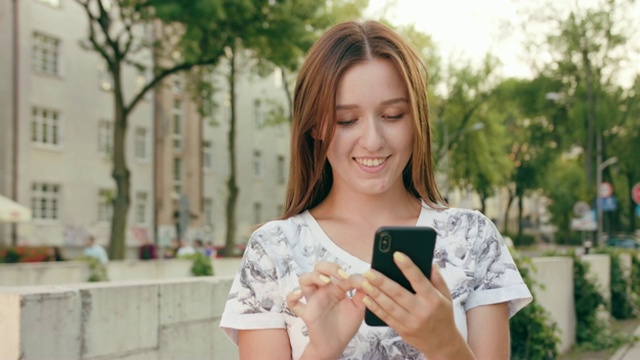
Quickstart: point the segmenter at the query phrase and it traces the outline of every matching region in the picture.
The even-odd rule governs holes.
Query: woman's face
[[[346,70],[339,81],[336,96],[336,124],[334,136],[329,146],[327,155],[333,171],[333,190],[347,188],[353,191],[372,195],[385,193],[391,189],[405,188],[402,181],[402,173],[412,153],[414,128],[407,88],[401,76],[391,61],[376,58],[355,65]]]

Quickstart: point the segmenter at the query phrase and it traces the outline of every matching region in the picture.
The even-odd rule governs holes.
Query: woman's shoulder
[[[293,236],[300,231],[299,229],[306,224],[303,213],[284,219],[277,219],[269,221],[259,226],[251,235],[251,239],[255,241],[265,241],[270,242],[284,240]]]

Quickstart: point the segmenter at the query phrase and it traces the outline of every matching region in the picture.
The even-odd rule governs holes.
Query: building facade
[[[0,66],[0,193],[32,208],[33,220],[16,226],[18,244],[72,246],[82,246],[88,233],[94,235],[99,242],[107,246],[113,212],[110,202],[116,191],[112,170],[114,107],[112,83],[106,65],[95,52],[84,50],[79,44],[85,39],[88,28],[86,15],[80,5],[70,0],[22,0],[0,2],[0,50],[4,54]],[[217,110],[212,119],[202,119],[187,90],[183,75],[172,76],[139,103],[129,117],[126,141],[126,161],[131,174],[131,199],[126,236],[126,244],[133,248],[149,238],[166,245],[176,234],[176,223],[182,222],[186,239],[200,238],[222,244],[224,240],[226,185],[229,169],[227,146],[229,92],[222,66],[220,76],[215,77]],[[274,76],[258,77],[247,71],[240,74],[237,83],[237,166],[240,195],[237,209],[238,241],[242,241],[253,224],[275,216],[282,206],[284,190],[282,176],[288,163],[288,129],[280,126],[258,126],[269,108],[260,104],[285,103],[284,91],[278,88]],[[150,72],[127,67],[123,76],[127,102],[148,81]],[[5,225],[0,230],[0,244],[9,244],[12,239],[10,227]],[[142,52],[136,60],[151,67],[153,62],[150,52]],[[11,82],[15,61],[18,65],[17,82]]]

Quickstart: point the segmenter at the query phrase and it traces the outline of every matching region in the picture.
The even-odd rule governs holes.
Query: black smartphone
[[[411,292],[415,293],[409,282],[395,263],[393,259],[393,255],[396,251],[400,251],[411,259],[421,270],[427,278],[430,278],[431,269],[434,253],[437,233],[433,228],[424,226],[407,226],[399,227],[395,226],[393,227],[382,227],[377,230],[375,234],[374,244],[371,268],[377,270],[396,282]],[[370,326],[387,326],[387,324],[367,309],[365,315],[365,323]]]

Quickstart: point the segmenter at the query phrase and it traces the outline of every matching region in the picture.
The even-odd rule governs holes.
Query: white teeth
[[[385,159],[386,158],[382,158],[372,159],[371,158],[365,159],[356,158],[356,161],[360,164],[369,167],[376,167],[384,163]]]

